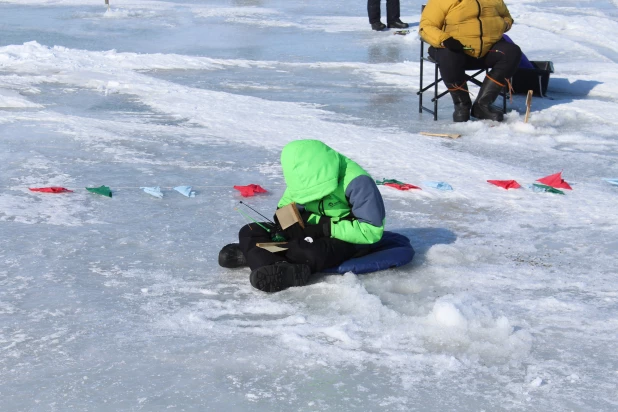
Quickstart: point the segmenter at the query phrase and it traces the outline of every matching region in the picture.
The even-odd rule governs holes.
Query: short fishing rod
[[[267,228],[259,222],[250,216],[246,214],[239,209],[238,208],[234,208],[234,210],[240,213],[241,215],[247,219],[252,221],[262,228],[268,232],[271,232],[272,230],[268,228]]]
[[[268,222],[274,225],[276,223],[266,217],[250,206],[242,201],[239,201],[240,204],[242,204],[250,209],[256,213],[260,216],[267,220]]]
[[[278,225],[273,222],[242,201],[239,202],[249,208],[262,217],[268,221],[273,225],[273,228],[267,228],[259,222],[251,217],[247,215],[237,208],[233,208],[246,218],[251,220],[258,225],[268,232],[272,234],[272,240],[277,242],[286,241],[286,237],[282,234],[277,232]]]

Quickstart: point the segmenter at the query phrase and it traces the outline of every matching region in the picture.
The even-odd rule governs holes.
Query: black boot
[[[407,23],[402,22],[399,18],[397,21],[391,22],[388,23],[388,28],[391,28],[404,29],[409,27],[409,24]]]
[[[478,119],[486,119],[500,122],[503,121],[503,112],[499,109],[492,106],[492,104],[498,96],[504,87],[499,84],[488,76],[486,76],[481,87],[478,95],[472,107],[472,111],[471,112],[472,116]]]
[[[295,264],[283,261],[274,263],[274,264],[261,267],[252,271],[250,275],[250,283],[257,289],[267,292],[276,292],[294,286],[302,286],[306,285],[311,274],[310,267],[305,264]]]
[[[385,29],[386,27],[387,26],[380,21],[379,22],[373,23],[371,24],[372,30],[379,31],[381,31]]]
[[[236,268],[240,267],[247,266],[247,262],[245,257],[240,248],[240,245],[237,243],[233,243],[224,246],[219,253],[218,262],[221,267],[230,268]]]
[[[465,82],[460,86],[454,85],[454,88],[448,88],[454,103],[453,122],[467,122],[470,118],[470,112],[472,105],[466,82]]]

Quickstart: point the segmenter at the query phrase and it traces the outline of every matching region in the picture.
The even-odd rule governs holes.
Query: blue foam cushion
[[[323,270],[322,272],[343,274],[347,272],[352,272],[356,274],[360,274],[384,270],[389,268],[401,266],[408,263],[413,259],[415,252],[409,240],[406,236],[393,232],[385,231],[381,240],[373,245],[367,245],[370,250],[369,254],[357,258],[353,258],[343,262],[339,266]]]

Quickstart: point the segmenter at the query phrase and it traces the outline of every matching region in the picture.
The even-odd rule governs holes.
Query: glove
[[[290,226],[283,230],[283,232],[285,235],[286,239],[290,240],[295,239],[302,239],[307,236],[305,236],[304,230],[300,225],[299,223],[294,223],[294,224]]]
[[[310,237],[315,240],[316,239],[321,238],[325,236],[323,225],[319,224],[315,224],[317,225],[307,225],[304,230],[305,237]]]
[[[305,236],[311,237],[313,240],[324,237],[330,237],[331,232],[330,229],[330,218],[326,216],[322,216],[317,224],[313,225],[306,225],[304,232]]]
[[[450,37],[442,42],[443,46],[450,50],[451,51],[457,53],[461,53],[464,51],[464,47],[462,43],[452,37]]]
[[[283,233],[284,237],[288,240],[295,239],[302,239],[307,236],[304,234],[304,230],[299,223],[295,223],[285,229],[282,229],[278,218],[276,212],[273,217],[275,224],[275,229],[277,233]],[[301,217],[306,228],[307,224],[308,213],[305,217],[305,213],[301,213]]]

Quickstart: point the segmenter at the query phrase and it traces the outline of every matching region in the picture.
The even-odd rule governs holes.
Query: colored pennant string
[[[509,189],[516,189],[522,187],[519,183],[514,180],[487,180],[487,182],[492,184],[503,188],[508,190]]]
[[[251,184],[244,186],[240,186],[236,185],[232,187],[237,190],[240,191],[241,196],[245,197],[249,197],[253,196],[258,193],[267,193],[267,191],[260,186],[255,184]]]
[[[53,193],[59,193],[74,192],[71,190],[67,189],[63,187],[42,187],[38,188],[29,188],[29,190],[34,192]]]
[[[440,190],[445,191],[452,191],[453,187],[449,184],[445,182],[439,181],[425,181],[424,180],[423,185]]]
[[[108,197],[112,198],[112,192],[109,187],[102,185],[103,186],[90,188],[86,187],[86,188],[89,192],[97,194]]]
[[[410,184],[399,181],[395,179],[384,179],[381,181],[376,180],[376,184],[379,185],[383,185],[387,186],[392,187],[398,190],[405,191],[412,189],[417,189],[422,190],[420,187]]]
[[[561,175],[562,172],[560,172],[541,178],[537,179],[538,182],[556,189],[565,189],[572,190],[572,187],[565,181],[563,179]]]
[[[144,192],[154,197],[161,199],[163,198],[163,194],[160,189],[160,187],[156,186],[158,187],[140,187]]]
[[[538,193],[541,192],[545,192],[559,194],[563,195],[566,194],[562,191],[554,188],[550,186],[539,184],[533,184],[528,186],[531,190]]]
[[[191,186],[178,186],[173,188],[174,190],[187,197],[195,197],[196,195],[197,194],[193,191]]]

